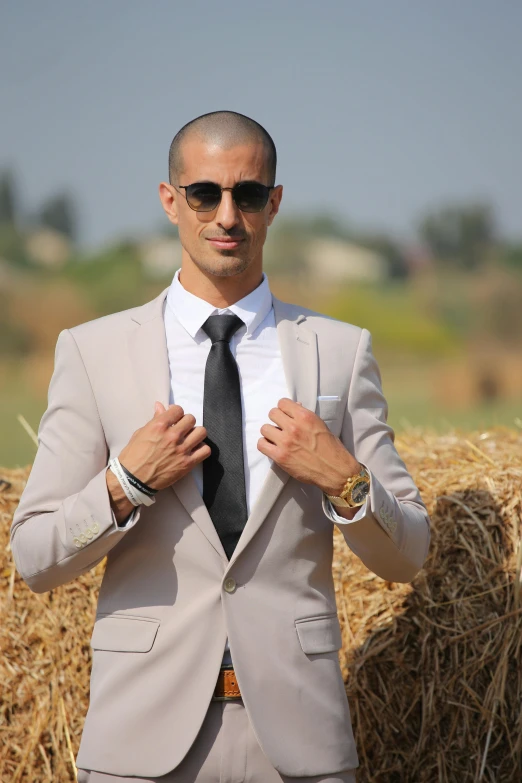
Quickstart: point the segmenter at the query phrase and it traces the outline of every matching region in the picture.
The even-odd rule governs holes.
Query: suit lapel
[[[273,297],[274,310],[278,336],[286,382],[291,397],[294,401],[301,402],[304,407],[315,412],[317,401],[318,375],[317,334],[306,325],[306,317],[294,306],[283,302]]]
[[[301,403],[306,408],[315,412],[317,399],[318,375],[317,336],[306,324],[306,318],[296,307],[283,302],[273,296],[273,303],[278,337],[284,371],[290,398]],[[257,499],[253,507],[229,564],[232,565],[249,543],[266,518],[289,478],[289,474],[273,462]]]
[[[167,408],[169,404],[170,392],[170,376],[163,310],[164,302],[168,291],[168,287],[155,299],[143,306],[132,311],[131,315],[135,328],[128,333],[128,349],[136,386],[139,391],[139,419],[144,424],[152,418],[154,413],[154,403],[157,399]],[[227,562],[227,558],[214,525],[191,473],[189,473],[169,487],[176,495],[186,510],[221,557]]]

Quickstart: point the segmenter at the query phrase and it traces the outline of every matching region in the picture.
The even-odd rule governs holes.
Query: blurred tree
[[[156,234],[167,237],[172,238],[179,238],[179,233],[178,226],[173,224],[167,220],[160,223],[158,228]]]
[[[68,265],[63,272],[63,278],[78,287],[87,306],[97,315],[103,315],[139,305],[156,295],[163,287],[161,283],[148,284],[144,275],[139,252],[134,242],[123,241],[90,256],[79,263]]]
[[[5,223],[0,223],[0,257],[18,266],[27,266],[29,263],[25,249],[24,237],[13,224]]]
[[[0,258],[11,264],[21,267],[30,267],[30,261],[26,252],[23,222],[21,218],[19,204],[17,188],[14,175],[11,170],[7,169],[0,172]],[[1,338],[0,342],[5,345],[5,339]]]
[[[77,237],[77,212],[74,200],[71,195],[64,193],[52,197],[45,201],[39,211],[37,218],[38,223],[42,226],[48,227],[61,233],[74,243]]]
[[[10,310],[10,306],[12,299],[12,293],[11,289],[6,287],[0,291],[0,358],[11,356],[19,357],[28,353],[31,347],[31,338],[24,326],[13,322]]]
[[[505,246],[503,254],[503,258],[506,263],[510,266],[518,271],[522,271],[522,243],[513,243]]]
[[[362,246],[379,253],[385,260],[387,264],[389,276],[396,279],[405,279],[409,274],[409,267],[403,250],[399,244],[391,238],[385,235],[367,235],[359,238],[358,243]]]
[[[316,237],[332,237],[352,241],[351,233],[347,226],[338,219],[328,214],[319,214],[315,216],[308,217],[301,221],[305,230],[308,235]]]
[[[16,189],[13,172],[9,170],[5,170],[0,173],[0,225],[6,225],[15,226],[17,222],[17,213],[18,207]]]
[[[288,217],[277,220],[269,231],[264,253],[264,264],[267,272],[279,275],[305,273],[305,267],[304,255],[305,229],[304,223],[300,219]]]
[[[429,248],[434,257],[444,262],[450,262],[458,265],[467,270],[474,270],[483,263],[496,240],[497,235],[495,218],[492,207],[486,204],[474,204],[465,206],[447,206],[425,216],[421,221],[419,227],[419,233],[422,240]]]

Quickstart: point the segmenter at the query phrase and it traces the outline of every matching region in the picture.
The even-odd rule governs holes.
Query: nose
[[[224,229],[229,231],[232,228],[238,223],[238,209],[232,197],[232,193],[228,190],[223,190],[221,200],[216,215],[216,222]]]

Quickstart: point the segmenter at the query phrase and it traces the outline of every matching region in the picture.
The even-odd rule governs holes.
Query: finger
[[[195,427],[187,434],[183,442],[183,445],[187,452],[189,452],[196,448],[205,440],[207,433],[205,427]]]
[[[302,404],[294,401],[288,398],[281,398],[278,403],[278,408],[286,414],[292,418],[294,418],[303,408]]]
[[[158,401],[157,400],[154,404],[154,418],[155,418],[166,410],[162,403]]]
[[[277,449],[275,445],[263,437],[258,440],[257,447],[260,452],[272,459],[275,460],[275,456]]]
[[[269,419],[279,426],[283,430],[285,423],[289,423],[290,417],[279,408],[272,408],[268,414]]]
[[[178,435],[183,436],[190,432],[195,427],[196,421],[195,417],[191,414],[184,414],[179,420],[172,425],[172,429],[175,430]]]
[[[192,461],[196,464],[208,458],[211,454],[211,449],[209,445],[205,442],[201,442],[192,450],[189,456]]]
[[[184,410],[181,406],[174,404],[169,406],[168,408],[158,416],[166,426],[170,426],[178,422],[185,414]]]
[[[269,424],[265,424],[261,427],[260,431],[264,438],[272,443],[277,444],[280,440],[282,434],[282,430],[278,427]]]

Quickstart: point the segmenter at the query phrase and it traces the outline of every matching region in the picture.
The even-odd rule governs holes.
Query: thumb
[[[156,401],[154,405],[154,418],[162,413],[166,410],[162,403],[158,401]]]

